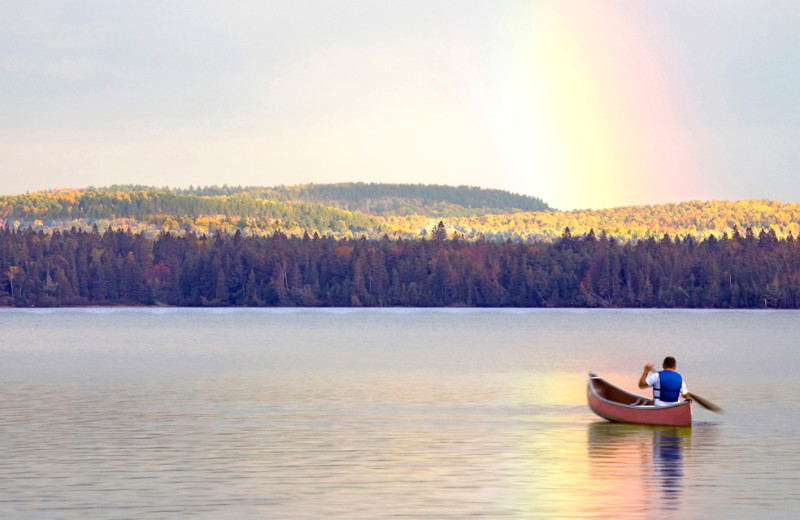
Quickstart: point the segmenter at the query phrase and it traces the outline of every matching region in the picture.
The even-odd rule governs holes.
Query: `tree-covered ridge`
[[[487,189],[479,187],[415,184],[363,183],[337,183],[333,184],[313,184],[267,188],[261,187],[241,187],[217,186],[177,190],[181,193],[203,196],[223,196],[246,195],[257,198],[284,202],[293,201],[311,202],[374,215],[400,215],[419,214],[443,216],[482,213],[502,213],[518,211],[546,211],[552,209],[539,198],[493,189]]]
[[[48,229],[88,228],[98,223],[104,228],[121,226],[137,231],[148,231],[152,234],[160,230],[212,232],[218,230],[231,231],[248,228],[255,233],[281,229],[301,232],[305,229],[321,229],[337,232],[368,233],[382,231],[382,219],[317,204],[297,202],[281,202],[253,197],[245,193],[233,195],[201,196],[188,194],[173,190],[138,187],[113,187],[105,189],[71,190],[56,190],[0,198],[0,220],[19,224],[15,227],[30,225]]]
[[[548,209],[546,204],[535,198],[500,191],[461,186],[373,184],[314,185],[270,188],[217,186],[201,188],[174,189],[129,185],[79,190],[52,190],[13,196],[0,197],[0,224],[4,219],[14,227],[31,226],[48,229],[89,228],[96,223],[103,229],[121,226],[154,234],[160,230],[208,232],[240,229],[249,234],[268,234],[278,230],[290,233],[317,232],[341,237],[361,233],[371,236],[380,236],[388,231],[379,214],[412,214],[435,218],[517,212],[531,208]],[[416,236],[420,230],[404,229],[400,224],[391,233],[400,236]]]
[[[800,308],[800,242],[792,237],[778,238],[775,233],[746,231],[721,238],[665,237],[621,243],[603,233],[579,236],[566,231],[552,243],[468,242],[455,237],[441,225],[430,231],[431,240],[348,239],[314,236],[293,237],[280,233],[261,237],[220,232],[210,235],[162,233],[155,238],[125,230],[52,232],[0,228],[0,306],[104,305],[257,306],[389,306],[578,307]]]
[[[335,216],[343,216],[345,212],[317,204],[301,203],[280,203],[270,199],[252,196],[245,192],[229,195],[200,196],[184,193],[178,190],[160,190],[154,189],[126,190],[113,187],[108,189],[68,190],[48,191],[0,198],[0,217],[8,219],[16,218],[25,220],[44,219],[58,220],[79,218],[104,219],[119,217],[126,218],[139,218],[157,215],[177,217],[211,215],[223,215],[231,217],[243,217],[299,219],[305,215],[327,209]]]
[[[91,197],[85,204],[89,205],[98,200],[114,205],[108,197],[137,200],[144,199],[144,210],[166,213],[209,214],[213,206],[220,207],[220,201],[251,200],[281,202],[297,202],[328,206],[371,215],[418,214],[440,216],[460,216],[489,213],[502,213],[524,211],[548,211],[550,207],[538,198],[516,194],[500,190],[466,186],[457,187],[441,185],[362,183],[339,183],[268,187],[215,186],[180,189],[159,188],[137,185],[114,185],[109,187],[80,190],[59,190],[18,196],[24,202],[36,204],[38,198],[48,194],[77,193]],[[141,216],[130,212],[139,208],[121,205],[126,216]],[[208,201],[213,200],[217,204],[191,203],[192,200]],[[235,206],[221,213],[237,212],[239,208]]]
[[[162,231],[203,234],[240,231],[247,236],[265,236],[278,232],[300,236],[305,232],[339,239],[365,236],[371,240],[383,237],[411,239],[422,237],[439,220],[465,240],[553,241],[568,227],[576,234],[604,231],[622,242],[664,235],[704,237],[730,235],[737,229],[774,230],[778,237],[800,236],[800,204],[761,200],[692,202],[647,206],[634,206],[597,210],[559,211],[523,211],[512,208],[503,210],[471,207],[455,204],[514,202],[518,196],[509,193],[507,199],[493,198],[496,190],[457,187],[349,184],[266,188],[216,187],[181,190],[140,186],[117,186],[79,190],[55,190],[22,195],[0,197],[0,223],[15,229],[26,227],[47,230],[91,229],[94,224],[102,231],[111,228],[124,228],[153,237]],[[448,192],[452,197],[436,204],[420,206],[419,199],[379,198],[389,193],[412,196],[428,189],[429,202]],[[312,200],[321,196],[340,197],[323,204]],[[362,207],[364,211],[349,210],[350,205]],[[388,204],[394,209],[385,211],[383,204]],[[356,200],[359,190],[364,191],[360,199]]]
[[[467,236],[483,233],[486,237],[517,240],[555,240],[566,227],[579,234],[585,234],[592,230],[603,231],[621,241],[640,240],[664,235],[683,236],[690,235],[697,237],[732,235],[736,229],[773,230],[779,237],[800,236],[800,204],[751,199],[733,202],[729,201],[695,201],[658,205],[620,207],[600,210],[579,210],[571,211],[531,212],[503,215],[488,215],[466,219],[460,218],[451,218],[443,220],[447,226],[463,233]]]
[[[545,202],[538,198],[495,189],[486,189],[477,187],[412,184],[344,183],[340,184],[314,184],[303,186],[298,190],[298,199],[306,201],[338,206],[346,209],[379,215],[401,215],[420,214],[442,216],[461,216],[478,213],[501,213],[523,211],[547,211],[551,209]]]

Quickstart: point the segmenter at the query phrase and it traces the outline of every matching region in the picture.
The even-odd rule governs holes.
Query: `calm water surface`
[[[744,311],[427,310],[278,310],[84,309],[80,310],[0,310],[0,517],[20,519],[205,518],[355,519],[364,518],[794,518],[800,515],[800,377],[800,313]],[[693,428],[636,427],[603,423],[588,410],[585,400],[586,372],[593,371],[633,392],[644,363],[658,363],[667,353],[676,356],[690,390],[725,407],[721,416],[696,407]]]

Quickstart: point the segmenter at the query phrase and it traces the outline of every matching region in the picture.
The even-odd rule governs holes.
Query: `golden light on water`
[[[571,372],[545,372],[522,377],[510,383],[519,399],[528,401],[539,412],[535,419],[537,425],[523,435],[517,456],[525,461],[527,469],[524,482],[516,498],[519,508],[552,518],[580,517],[585,518],[640,518],[659,509],[678,509],[683,496],[683,466],[691,444],[692,428],[657,427],[617,424],[604,421],[594,416],[586,404],[585,375]],[[636,391],[627,380],[631,375],[609,373],[609,377],[630,391]],[[565,410],[571,412],[565,418]]]

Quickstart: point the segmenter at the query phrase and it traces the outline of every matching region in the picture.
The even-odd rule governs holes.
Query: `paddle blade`
[[[713,412],[718,413],[722,413],[723,409],[711,402],[693,393],[691,395],[692,399],[703,407]]]

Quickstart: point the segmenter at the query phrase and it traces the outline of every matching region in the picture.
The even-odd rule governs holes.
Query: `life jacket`
[[[654,387],[654,398],[664,402],[677,402],[680,396],[680,392],[682,385],[682,378],[680,374],[671,370],[663,370],[659,372],[659,382]]]

